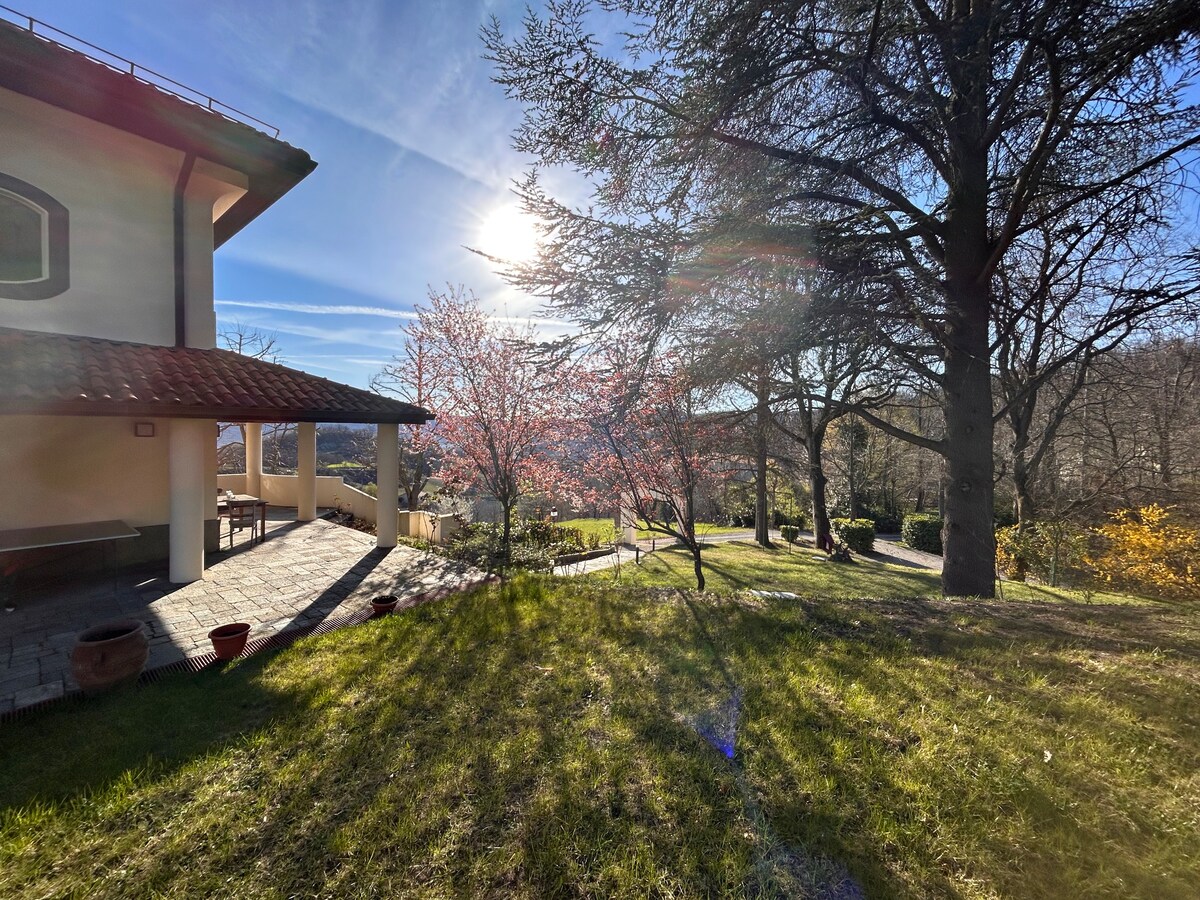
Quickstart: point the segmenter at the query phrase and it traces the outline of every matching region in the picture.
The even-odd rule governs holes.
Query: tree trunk
[[[826,476],[823,470],[822,451],[824,436],[824,429],[816,429],[810,433],[806,448],[809,461],[809,481],[812,498],[812,524],[817,548],[827,551],[831,545],[831,531],[826,502]]]
[[[849,500],[849,518],[854,519],[859,518],[858,490],[858,483],[856,461],[856,441],[857,433],[856,426],[856,419],[850,418],[843,421],[848,422],[849,438],[849,448],[847,470],[847,481]]]
[[[987,305],[983,303],[981,316],[960,319],[958,340],[947,353],[945,367],[946,473],[944,484],[945,508],[944,547],[942,587],[944,596],[976,596],[990,598],[995,594],[995,565],[992,401],[987,345]]]
[[[755,386],[756,390],[756,400],[753,439],[755,456],[755,541],[765,548],[771,547],[768,493],[768,449],[770,385],[765,366],[760,366],[756,374]]]
[[[1035,503],[1030,488],[1031,476],[1023,454],[1015,454],[1013,464],[1013,480],[1015,492],[1015,506],[1018,534],[1022,534],[1033,526],[1036,515]],[[1022,554],[1016,555],[1012,580],[1025,581],[1028,575],[1027,562]]]
[[[995,597],[994,472],[994,436],[990,340],[991,294],[989,263],[993,248],[988,219],[989,175],[988,148],[982,136],[986,133],[988,52],[980,28],[962,28],[960,60],[971,60],[950,74],[959,91],[950,102],[954,122],[949,131],[949,153],[954,159],[958,177],[949,186],[944,224],[945,301],[943,406],[945,419],[945,457],[942,595]]]
[[[1022,464],[1019,468],[1015,463],[1013,477],[1016,499],[1016,515],[1018,530],[1023,531],[1033,524],[1036,519],[1036,505],[1029,484],[1029,474]]]
[[[768,495],[768,457],[765,424],[760,421],[756,435],[755,512],[755,541],[765,548],[771,547],[769,530],[770,526]]]
[[[511,525],[512,513],[514,504],[511,502],[502,502],[503,512],[502,545],[501,550],[501,571],[506,572],[511,556]]]
[[[680,523],[680,531],[687,538],[684,542],[691,552],[693,559],[694,573],[697,583],[697,590],[703,591],[705,587],[705,579],[702,567],[701,554],[701,542],[696,538],[695,517],[695,482],[689,482],[684,489],[684,504],[681,512],[685,521]]]

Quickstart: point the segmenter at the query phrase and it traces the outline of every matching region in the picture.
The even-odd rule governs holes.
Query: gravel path
[[[943,560],[941,556],[909,548],[900,544],[898,536],[886,536],[876,535],[875,550],[867,556],[878,561],[893,564],[926,569],[938,572],[942,571]]]
[[[865,556],[878,562],[942,572],[942,557],[900,545],[898,535],[882,535],[876,537],[875,550]],[[554,573],[561,575],[576,575],[610,568],[618,564],[634,564],[636,554],[632,548],[624,547],[616,554],[587,561],[556,567]],[[753,529],[738,532],[704,537],[704,543],[722,543],[734,541],[754,541]],[[651,540],[639,541],[639,547],[642,554],[651,553]],[[782,545],[783,541],[778,531],[771,531],[772,540]],[[801,532],[801,536],[811,543],[814,538],[812,532]],[[671,546],[667,541],[660,539],[655,544],[660,548]]]

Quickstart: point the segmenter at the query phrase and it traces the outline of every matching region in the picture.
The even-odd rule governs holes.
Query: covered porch
[[[253,639],[369,609],[370,598],[392,593],[411,603],[429,591],[455,588],[480,579],[481,573],[444,558],[405,547],[379,548],[370,536],[322,519],[298,522],[294,510],[272,510],[263,543],[235,542],[233,549],[211,554],[205,578],[186,585],[172,584],[164,569],[72,580],[19,600],[11,611],[0,611],[0,714],[60,697],[74,689],[69,657],[77,634],[85,628],[108,619],[131,618],[145,622],[150,644],[149,670],[207,653],[211,648],[206,636],[217,625],[238,621],[251,623]]]
[[[170,584],[187,584],[205,578],[206,554],[218,548],[216,445],[217,421],[247,423],[247,466],[243,492],[272,501],[261,466],[261,424],[298,423],[298,467],[286,504],[294,507],[297,522],[314,521],[321,498],[316,471],[316,426],[318,422],[372,424],[377,428],[376,481],[382,501],[374,511],[378,549],[396,547],[398,530],[398,425],[423,423],[432,417],[421,408],[303,372],[222,350],[163,346],[0,328],[0,417],[6,438],[0,445],[0,464],[23,478],[0,498],[0,529],[37,529],[118,520],[138,530],[136,540],[114,542],[126,557],[138,563],[166,557]],[[144,553],[124,553],[132,545],[140,545]]]

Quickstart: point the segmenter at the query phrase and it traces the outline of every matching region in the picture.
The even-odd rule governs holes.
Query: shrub
[[[798,526],[785,524],[780,527],[781,538],[789,544],[795,544],[798,539],[800,530]]]
[[[531,544],[513,544],[510,553],[510,565],[514,568],[537,572],[550,572],[553,567],[553,557],[561,553],[570,552],[554,545],[546,546],[539,546]]]
[[[893,534],[900,533],[902,529],[902,517],[899,512],[885,509],[866,509],[864,517],[872,520],[877,534]]]
[[[994,506],[993,521],[996,528],[1013,526],[1017,524],[1017,520],[1016,515],[1011,503],[1004,503],[996,502]]]
[[[1085,577],[1084,565],[1089,533],[1070,522],[1033,522],[1020,531],[1013,525],[996,531],[996,551],[997,569],[1003,576],[1021,578],[1031,574],[1044,583],[1057,587],[1061,581],[1075,582]]]
[[[912,549],[941,555],[943,551],[941,533],[943,525],[942,519],[936,515],[915,513],[904,517],[901,529],[901,534],[904,541]]]
[[[513,523],[509,563],[511,567],[536,571],[550,571],[555,556],[583,551],[585,539],[578,529],[556,526],[537,521],[524,521]],[[447,556],[490,571],[498,567],[503,556],[501,526],[487,523],[474,523],[461,530],[443,550]]]
[[[831,527],[838,539],[852,551],[859,553],[867,553],[873,549],[875,530],[874,522],[869,519],[836,518],[831,520]]]
[[[473,523],[463,529],[445,546],[444,551],[447,556],[490,571],[494,569],[501,557],[501,542],[499,530],[496,526],[486,523]]]
[[[1181,599],[1194,599],[1200,592],[1200,531],[1169,523],[1169,511],[1155,504],[1135,509],[1123,509],[1112,514],[1112,522],[1095,530],[1102,540],[1102,551],[1086,559],[1099,578],[1111,584],[1146,590],[1160,596]]]
[[[579,528],[557,525],[543,520],[529,519],[514,521],[511,538],[513,547],[522,546],[541,548],[554,548],[558,553],[583,552],[587,539]]]
[[[793,526],[801,530],[807,527],[807,517],[803,511],[797,511],[789,514],[775,508],[772,513],[772,519],[773,527],[781,529],[785,526]]]

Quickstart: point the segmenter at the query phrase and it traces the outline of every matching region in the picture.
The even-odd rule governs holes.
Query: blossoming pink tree
[[[537,352],[532,326],[519,326],[486,315],[472,291],[451,287],[441,293],[430,291],[428,307],[417,309],[418,317],[407,329],[409,343],[421,346],[429,385],[428,404],[437,417],[437,438],[445,456],[439,473],[449,486],[472,487],[497,499],[503,510],[503,563],[510,557],[513,510],[522,496],[543,491],[564,492],[572,481],[563,463],[576,429],[574,388],[579,382],[567,369],[571,362],[552,363]]]
[[[588,445],[587,468],[600,477],[635,515],[643,528],[677,539],[691,552],[698,589],[704,590],[705,580],[701,560],[701,545],[696,534],[696,507],[698,487],[720,458],[721,428],[717,418],[702,413],[703,396],[676,355],[669,354],[641,364],[632,354],[611,350],[602,365],[603,371],[586,411],[592,439]]]

